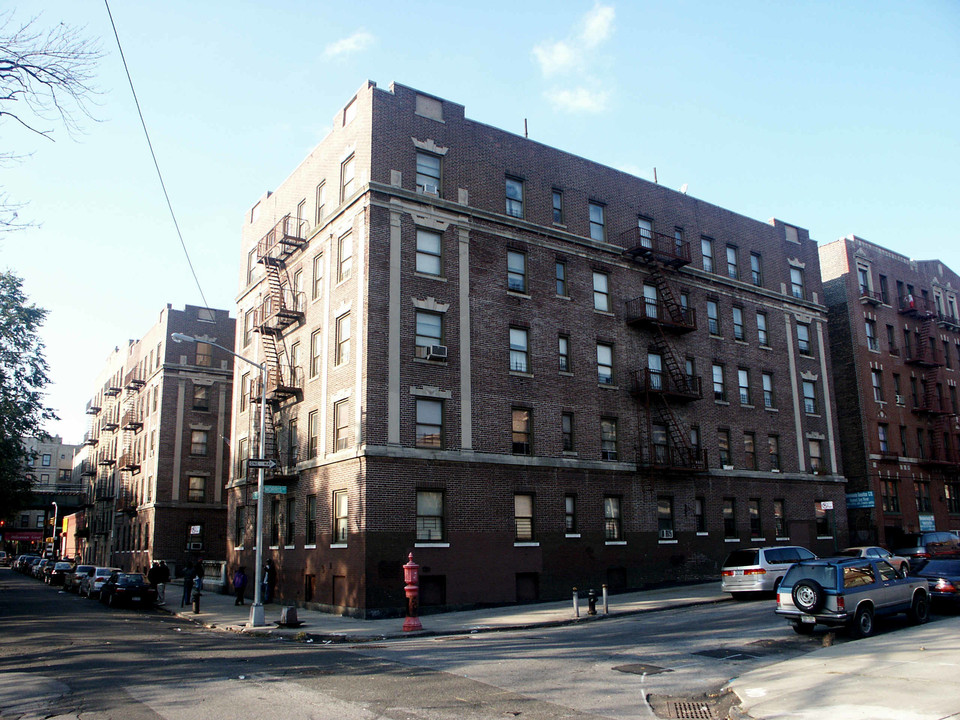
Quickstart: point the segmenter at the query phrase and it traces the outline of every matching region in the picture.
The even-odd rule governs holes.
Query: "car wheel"
[[[825,593],[821,585],[814,580],[808,579],[799,580],[794,586],[791,595],[795,606],[806,613],[815,613],[822,608],[825,600]]]
[[[858,608],[851,626],[851,634],[857,638],[864,638],[872,635],[874,628],[874,614],[872,608],[867,605],[861,605]]]
[[[807,623],[793,623],[792,627],[797,634],[804,635],[811,635],[814,633],[815,625]]]
[[[929,621],[929,598],[926,593],[920,592],[915,593],[911,607],[907,614],[909,621],[914,624],[921,624]]]

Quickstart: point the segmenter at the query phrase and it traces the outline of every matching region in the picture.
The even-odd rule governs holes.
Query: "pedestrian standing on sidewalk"
[[[170,581],[170,569],[163,560],[160,560],[158,567],[158,582],[157,586],[158,592],[158,602],[161,606],[165,604],[165,587]]]
[[[241,606],[245,604],[244,599],[245,590],[248,580],[244,566],[240,566],[235,573],[233,577],[233,586],[235,594],[235,605]]]
[[[157,590],[159,601],[159,586],[158,588],[159,580],[159,564],[155,559],[147,573],[147,578],[150,588]]]
[[[190,605],[191,601],[195,577],[195,566],[190,565],[185,572],[183,579],[183,593],[181,603],[181,607],[186,607]]]
[[[268,559],[264,568],[262,583],[263,604],[272,603],[277,577],[277,572],[276,567],[272,559]]]

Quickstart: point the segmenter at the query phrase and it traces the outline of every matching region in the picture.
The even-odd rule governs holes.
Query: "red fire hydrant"
[[[407,616],[402,627],[403,631],[417,631],[422,630],[422,626],[417,614],[418,610],[419,578],[419,565],[415,563],[411,551],[408,555],[408,562],[403,566],[405,586],[404,588],[408,603],[407,612]]]

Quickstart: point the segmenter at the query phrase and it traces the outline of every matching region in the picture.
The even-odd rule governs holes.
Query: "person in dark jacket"
[[[165,587],[170,581],[171,577],[169,568],[163,560],[160,560],[158,566],[158,571],[157,576],[158,602],[161,606],[165,604]]]
[[[233,585],[235,596],[235,605],[244,605],[244,595],[248,580],[244,566],[240,566],[235,573],[233,577]]]
[[[272,559],[268,559],[264,567],[262,583],[263,604],[272,603],[277,579],[277,572],[276,567]]]
[[[189,565],[183,577],[183,594],[181,602],[181,607],[186,607],[190,605],[193,591],[196,574],[196,569],[194,565]]]

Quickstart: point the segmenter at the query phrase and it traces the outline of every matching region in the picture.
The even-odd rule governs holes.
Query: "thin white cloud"
[[[361,29],[349,36],[334,42],[326,46],[324,50],[324,55],[330,58],[349,54],[361,51],[368,47],[374,42],[375,38],[371,33]]]
[[[615,18],[615,11],[613,7],[598,4],[584,17],[584,27],[580,37],[584,45],[590,49],[595,48],[608,39],[613,30],[613,22]]]
[[[533,54],[540,66],[541,71],[545,77],[550,77],[575,67],[578,62],[578,54],[574,48],[564,41],[553,43],[543,43],[533,48]]]
[[[607,110],[610,92],[602,90],[591,90],[581,87],[570,89],[555,89],[547,91],[545,95],[548,101],[556,108],[570,112],[584,113],[599,113]]]

